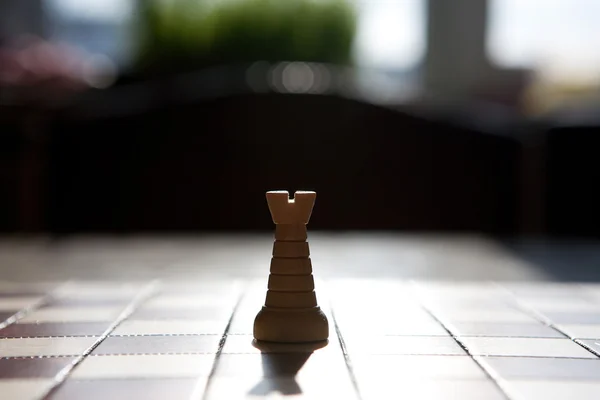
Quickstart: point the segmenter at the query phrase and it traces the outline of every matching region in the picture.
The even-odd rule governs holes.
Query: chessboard
[[[90,280],[0,282],[0,396],[1,400],[142,399],[196,399],[200,400],[269,399],[409,399],[514,400],[600,399],[600,284],[583,283],[407,280],[403,279],[328,278],[315,281],[317,298],[331,325],[328,343],[297,345],[255,343],[252,334],[254,318],[265,301],[266,273],[264,279],[108,280]]]

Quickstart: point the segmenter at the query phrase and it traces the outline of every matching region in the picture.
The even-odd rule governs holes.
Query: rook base
[[[328,339],[329,333],[329,328],[327,319],[325,315],[319,307],[300,309],[292,309],[268,307],[263,307],[256,317],[254,324],[254,336],[256,340],[268,342],[291,343],[299,343],[323,341]]]

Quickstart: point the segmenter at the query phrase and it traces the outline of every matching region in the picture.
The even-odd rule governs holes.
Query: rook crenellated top
[[[270,191],[265,194],[274,224],[308,224],[316,198],[316,192],[310,191],[296,191],[293,198],[290,200],[288,191]]]

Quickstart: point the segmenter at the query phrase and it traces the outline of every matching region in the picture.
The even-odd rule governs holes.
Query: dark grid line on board
[[[239,307],[245,297],[246,293],[244,290],[239,295],[233,308],[231,314],[227,323],[225,327],[221,338],[209,373],[203,391],[202,400],[208,400],[210,394],[209,392],[219,364],[221,354],[227,340],[229,330]],[[194,397],[192,394],[192,398]]]
[[[600,357],[600,352],[597,351],[581,342],[561,329],[549,318],[544,315],[544,313],[537,310],[520,299],[518,295],[513,291],[500,284],[495,284],[500,288],[506,291],[513,299],[515,305],[522,311],[541,323],[546,324],[553,329],[565,337],[583,348],[598,357]]]
[[[487,377],[499,390],[507,400],[511,399],[506,390],[502,386],[496,376],[494,376],[493,372],[488,370],[477,358],[472,355],[468,348],[440,318],[432,309],[426,306],[415,283],[411,282],[411,289],[415,298],[419,299],[420,306],[436,321],[441,325],[444,330],[450,335],[467,355],[474,361]]]
[[[343,336],[338,324],[335,316],[335,312],[331,301],[329,304],[330,308],[330,312],[333,320],[334,329],[338,340],[343,353],[344,359],[352,385],[356,394],[358,400],[362,400],[362,397],[357,378],[353,369],[351,357],[349,356]]]
[[[71,283],[68,281],[57,285],[48,291],[43,294],[41,294],[41,298],[36,302],[26,307],[19,310],[4,320],[0,322],[0,330],[6,328],[6,327],[15,323],[22,319],[32,312],[38,309],[49,302],[54,297],[56,292],[61,288],[66,286]]]
[[[68,378],[73,371],[78,366],[109,336],[111,332],[115,330],[117,326],[130,316],[142,303],[153,295],[157,293],[157,289],[158,285],[156,281],[152,281],[143,288],[139,292],[123,310],[119,315],[95,342],[80,355],[76,357],[74,361],[68,365],[55,376],[53,384],[42,397],[44,400],[48,400],[60,387]]]

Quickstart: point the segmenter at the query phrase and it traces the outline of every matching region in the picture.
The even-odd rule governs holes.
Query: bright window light
[[[127,19],[132,13],[133,2],[130,0],[46,0],[49,4],[52,10],[64,18],[84,20],[91,20],[113,22],[119,22]]]
[[[600,2],[596,0],[546,0],[542,1],[522,0],[492,0],[489,21],[488,49],[491,59],[500,66],[515,67],[527,67],[543,73],[575,79],[600,76],[600,25],[597,20],[600,13]]]
[[[358,12],[358,26],[355,44],[355,59],[357,64],[364,67],[369,67],[391,69],[408,69],[416,66],[423,57],[425,50],[425,0],[356,0],[355,2]]]

